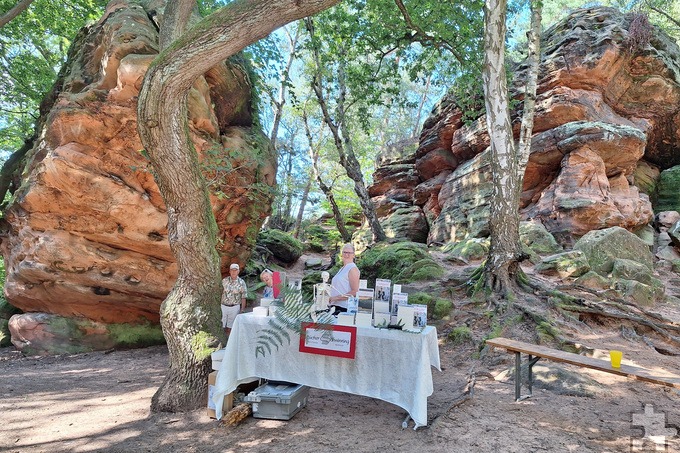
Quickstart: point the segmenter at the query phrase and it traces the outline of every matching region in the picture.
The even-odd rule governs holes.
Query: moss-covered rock
[[[650,247],[650,248],[654,246],[655,242],[655,231],[653,225],[647,224],[632,232],[641,239],[646,245]]]
[[[602,289],[602,290],[610,288],[611,284],[610,280],[603,276],[593,271],[590,271],[577,278],[575,282],[586,287],[596,289]]]
[[[672,243],[675,247],[680,247],[680,220],[676,222],[669,228],[668,233]]]
[[[680,165],[662,171],[660,175],[657,186],[656,201],[654,204],[654,212],[671,211],[680,211]]]
[[[614,283],[614,288],[621,293],[624,298],[631,300],[640,305],[649,306],[664,299],[664,290],[663,286],[648,285],[635,280],[617,279]]]
[[[409,206],[396,209],[388,217],[381,219],[380,223],[387,237],[393,239],[404,239],[415,242],[424,243],[427,241],[428,227],[427,222],[423,213],[422,209],[416,206]]]
[[[261,230],[258,235],[257,242],[258,246],[266,248],[276,260],[289,264],[293,263],[299,259],[304,249],[302,242],[288,234],[280,230],[275,229]]]
[[[444,274],[444,269],[438,264],[428,257],[427,259],[423,259],[411,264],[404,269],[395,277],[395,281],[401,283],[409,283],[417,281],[427,281],[434,280],[440,277]]]
[[[143,347],[161,344],[165,343],[164,336],[160,325],[146,323],[144,324],[109,324],[107,327],[108,332],[116,347],[133,348]]]
[[[651,270],[653,269],[653,256],[649,247],[644,241],[632,233],[620,227],[614,227],[606,229],[590,231],[576,242],[573,248],[584,253],[592,270],[602,275],[606,275],[612,271],[614,260],[618,258],[629,259],[645,265]]]
[[[419,266],[425,266],[425,263],[434,262],[429,255],[426,246],[422,244],[410,242],[400,242],[392,244],[379,243],[361,253],[357,260],[357,265],[361,272],[361,278],[369,281],[369,285],[373,283],[376,278],[390,279],[395,283],[403,283],[414,280],[416,269],[412,266],[419,261]],[[434,266],[428,265],[429,268],[434,269]],[[403,282],[399,279],[405,279]]]
[[[545,227],[542,223],[531,221],[524,221],[520,223],[519,231],[520,235],[520,241],[536,253],[540,255],[548,255],[557,253],[562,251],[562,247],[557,242],[554,237]]]
[[[467,262],[474,260],[482,260],[487,257],[489,250],[490,242],[488,238],[469,238],[453,244],[448,244],[443,247],[442,251],[448,254],[453,259],[461,259]]]
[[[655,193],[658,180],[660,175],[660,171],[658,167],[643,160],[639,160],[633,174],[634,185],[639,188],[641,192],[646,194],[652,197]]]
[[[652,271],[644,265],[631,260],[618,258],[614,260],[611,275],[612,277],[620,279],[634,280],[648,285],[663,286],[661,282],[652,275]]]
[[[584,253],[578,250],[573,250],[566,252],[560,253],[546,257],[538,264],[535,267],[536,272],[548,275],[558,275],[562,278],[573,277],[578,277],[588,272],[590,267]]]
[[[70,354],[110,349],[115,347],[126,348],[142,347],[165,343],[160,325],[151,324],[107,324],[96,322],[82,318],[71,318],[43,313],[27,313],[13,316],[9,324],[12,335],[12,343],[23,353],[29,355]]]

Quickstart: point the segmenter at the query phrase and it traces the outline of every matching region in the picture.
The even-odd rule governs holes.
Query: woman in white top
[[[354,261],[355,251],[353,245],[348,243],[343,246],[342,251],[342,256],[343,266],[337,274],[333,278],[331,282],[331,289],[329,302],[329,306],[334,307],[334,314],[347,311],[347,298],[351,296],[356,296],[357,292],[359,288],[360,272]]]

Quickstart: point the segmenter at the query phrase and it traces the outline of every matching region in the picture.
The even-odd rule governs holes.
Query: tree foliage
[[[36,0],[0,29],[0,113],[0,155],[5,157],[21,147],[25,139],[32,135],[40,113],[39,106],[45,95],[49,91],[56,79],[60,68],[65,61],[68,48],[79,29],[89,21],[101,17],[106,0],[75,0],[65,3],[46,0]],[[0,11],[7,12],[16,4],[15,0],[0,0]]]

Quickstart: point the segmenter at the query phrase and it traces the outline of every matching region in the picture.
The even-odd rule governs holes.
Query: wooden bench
[[[515,353],[515,400],[519,401],[532,396],[532,367],[541,357],[556,362],[560,362],[593,369],[623,376],[631,377],[640,380],[672,387],[680,388],[680,377],[671,373],[657,374],[647,369],[623,364],[618,368],[612,367],[609,361],[589,357],[532,344],[505,338],[493,338],[485,341],[489,345],[496,348],[502,348]],[[528,355],[528,395],[521,396],[521,384],[520,373],[522,352]]]

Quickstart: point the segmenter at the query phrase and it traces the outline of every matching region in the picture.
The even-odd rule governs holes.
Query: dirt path
[[[680,392],[595,371],[578,370],[567,365],[539,362],[536,368],[539,375],[559,373],[568,385],[536,390],[533,398],[520,403],[513,403],[513,386],[511,382],[484,379],[482,374],[488,370],[496,376],[511,365],[511,355],[494,351],[485,358],[487,365],[468,359],[473,350],[442,345],[440,349],[443,371],[434,371],[435,392],[428,400],[430,427],[416,431],[400,429],[405,412],[392,404],[365,397],[312,389],[308,405],[289,422],[248,418],[239,426],[227,427],[207,417],[204,410],[183,414],[148,414],[150,399],[162,379],[168,359],[165,347],[66,356],[25,358],[9,348],[0,350],[0,369],[2,373],[0,412],[3,422],[0,428],[0,451],[19,452],[302,452],[336,451],[521,452],[551,451],[572,452],[628,452],[632,440],[643,435],[643,430],[632,426],[633,414],[643,412],[645,405],[652,405],[655,413],[665,413],[668,425],[680,426]],[[625,360],[650,367],[657,366],[677,370],[677,359],[653,353],[643,345],[628,343],[614,335],[608,337],[592,332],[583,337],[592,346],[616,344],[626,352]],[[452,410],[446,411],[466,386],[469,371],[474,368],[479,375],[472,398]],[[667,452],[680,452],[680,436],[670,438]]]
[[[183,414],[149,414],[150,399],[165,374],[168,358],[166,347],[48,357],[23,357],[11,348],[0,349],[0,451],[15,452],[297,452],[495,452],[609,452],[654,451],[652,443],[639,450],[632,449],[633,441],[640,440],[646,431],[633,423],[647,410],[665,417],[647,434],[667,433],[667,453],[680,453],[680,391],[562,364],[541,361],[534,367],[539,382],[535,385],[533,398],[515,404],[513,383],[506,378],[514,357],[502,351],[478,351],[470,344],[455,347],[440,338],[441,372],[433,370],[434,393],[428,400],[429,427],[416,430],[400,428],[406,413],[397,406],[370,398],[311,388],[308,405],[289,422],[248,418],[241,424],[231,428],[207,417],[205,409]],[[625,340],[618,326],[580,324],[575,327],[564,326],[563,334],[595,350],[595,356],[605,357],[608,349],[624,350],[624,363],[668,370],[680,374],[679,358],[659,354],[643,341]],[[472,370],[477,374],[473,397],[452,409],[451,404],[461,398]],[[680,319],[680,306],[666,305],[660,308],[671,319]],[[436,325],[440,334],[460,321],[448,320]],[[288,271],[294,276],[302,276],[302,265]],[[470,310],[459,299],[458,313]]]

